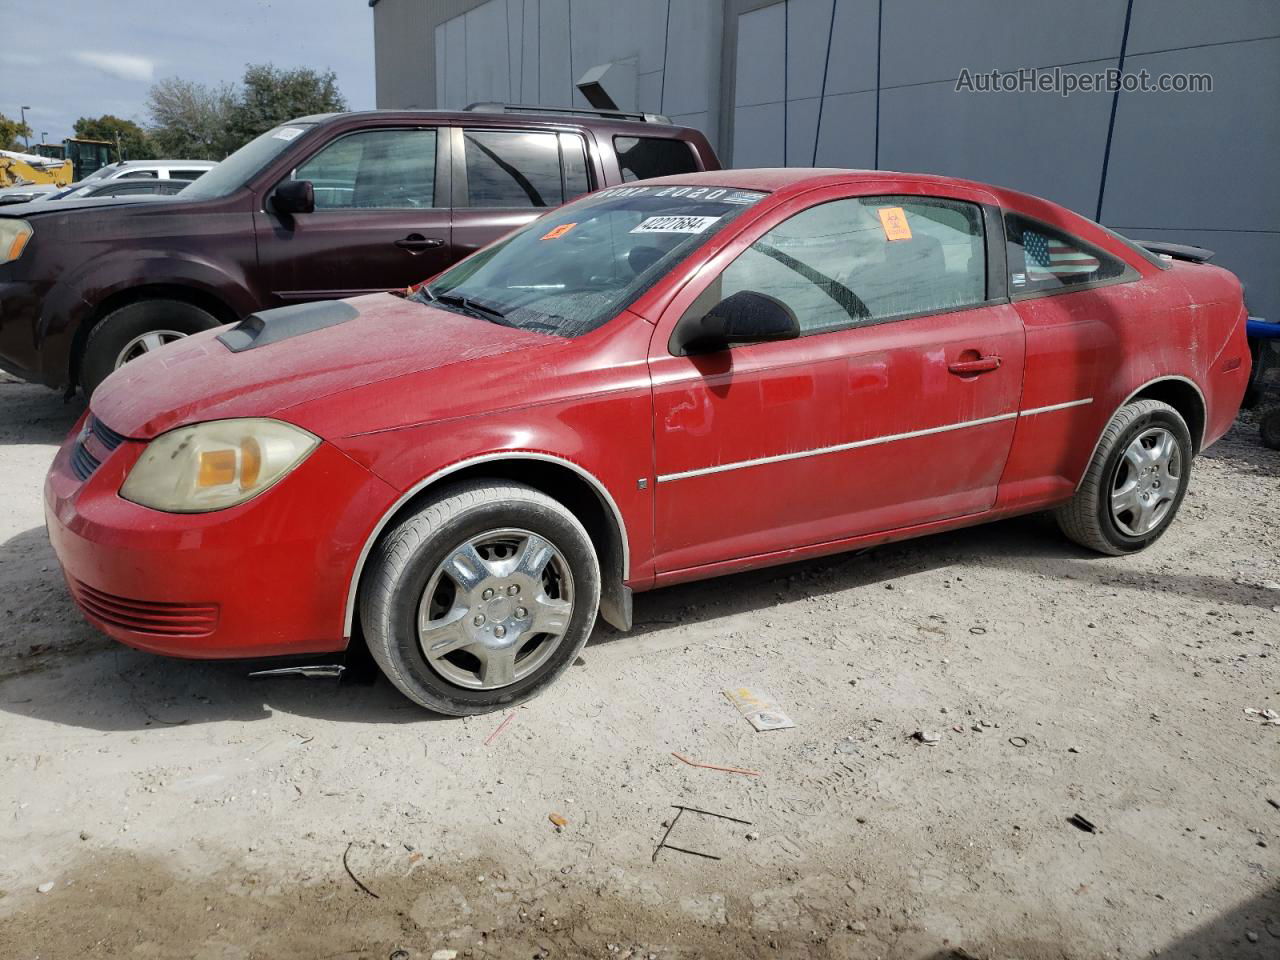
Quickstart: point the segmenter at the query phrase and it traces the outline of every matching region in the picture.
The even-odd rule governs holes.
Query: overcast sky
[[[353,110],[375,106],[372,13],[366,0],[215,0],[192,3],[158,2],[154,0],[59,0],[50,4],[0,0],[0,19],[5,23],[0,50],[0,113],[16,120],[24,104],[35,144],[45,130],[51,143],[71,135],[76,118],[111,113],[146,125],[148,87],[156,80],[173,75],[206,83],[239,80],[247,63],[271,62],[280,67],[306,67],[335,70],[339,87]]]

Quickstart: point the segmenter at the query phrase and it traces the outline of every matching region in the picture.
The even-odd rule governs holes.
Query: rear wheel
[[[596,553],[582,524],[560,503],[532,488],[515,483],[479,482],[453,487],[391,531],[375,548],[361,592],[361,623],[372,656],[395,686],[421,706],[450,715],[475,714],[518,703],[538,694],[566,669],[584,646],[594,624],[600,597],[600,573]]]
[[[86,342],[78,380],[87,399],[108,376],[126,363],[184,337],[219,325],[220,321],[207,311],[183,301],[156,299],[128,304],[108,314],[92,327]]]
[[[1193,449],[1189,431],[1181,415],[1171,405],[1145,398],[1124,405],[1106,428],[1083,480],[1073,499],[1054,513],[1061,530],[1075,542],[1104,554],[1119,555],[1135,552],[1148,546],[1164,534],[1178,511],[1190,479]]]
[[[1261,414],[1259,425],[1259,431],[1261,442],[1270,449],[1280,450],[1280,407],[1272,407]]]

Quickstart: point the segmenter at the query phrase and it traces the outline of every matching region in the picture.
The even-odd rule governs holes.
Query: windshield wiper
[[[457,307],[485,319],[489,319],[506,326],[515,326],[510,321],[506,320],[505,312],[495,307],[480,303],[465,296],[454,294],[442,294],[431,297],[431,301]]]

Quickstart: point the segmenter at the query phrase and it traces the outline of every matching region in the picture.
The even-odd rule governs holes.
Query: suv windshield
[[[766,194],[720,186],[624,186],[603,190],[561,208],[456,265],[411,298],[504,324],[569,337],[581,335],[608,321],[645,291],[677,262]]]
[[[265,132],[236,151],[201,176],[183,191],[183,199],[209,199],[227,196],[243,186],[247,180],[269,163],[298,137],[312,127],[313,123],[294,122],[286,124]]]

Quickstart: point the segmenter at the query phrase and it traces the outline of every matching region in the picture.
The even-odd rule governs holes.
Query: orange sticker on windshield
[[[541,237],[542,240],[556,239],[566,234],[576,226],[576,222],[570,222],[555,227]]]
[[[910,227],[907,222],[903,208],[897,207],[888,207],[877,210],[887,241],[910,240],[912,236]]]

